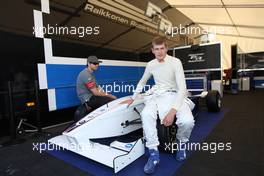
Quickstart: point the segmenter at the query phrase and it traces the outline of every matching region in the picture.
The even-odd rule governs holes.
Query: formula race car
[[[110,145],[106,145],[93,141],[93,139],[109,138],[129,134],[142,128],[140,113],[144,107],[144,102],[148,94],[141,94],[131,105],[120,103],[132,97],[130,96],[122,97],[102,106],[88,114],[83,118],[73,124],[69,127],[60,135],[49,140],[49,144],[55,145],[71,151],[88,158],[113,168],[115,173],[116,173],[134,161],[145,153],[143,135],[132,141],[126,142],[121,142],[116,140],[110,143]],[[221,98],[218,91],[210,91],[208,92],[202,92],[201,94],[189,97],[195,104],[195,108],[193,108],[193,113],[197,113],[197,108],[200,98],[205,98],[209,111],[219,111],[221,107]],[[175,124],[169,127],[166,127],[157,122],[158,135],[160,140],[160,148],[164,148],[165,143],[176,141],[176,134],[177,128]]]

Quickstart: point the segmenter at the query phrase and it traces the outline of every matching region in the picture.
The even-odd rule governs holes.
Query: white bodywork
[[[134,161],[145,153],[143,139],[141,138],[135,141],[128,143],[124,143],[116,141],[112,142],[109,146],[94,142],[89,139],[93,139],[106,138],[124,135],[139,129],[143,127],[141,123],[130,125],[126,125],[126,123],[140,119],[139,113],[143,110],[145,101],[153,96],[157,96],[165,92],[163,91],[156,91],[154,94],[151,90],[146,93],[139,95],[129,107],[127,104],[121,104],[122,101],[130,99],[131,96],[120,98],[109,103],[95,110],[87,115],[79,121],[68,128],[61,135],[48,140],[49,144],[54,144],[61,147],[86,157],[103,164],[113,168],[115,173],[116,173]],[[185,100],[192,110],[194,107],[194,103],[186,98]],[[201,94],[193,96],[189,95],[189,97],[205,97],[208,92],[202,92]]]
[[[99,108],[92,112],[87,115],[82,119],[68,128],[59,136],[53,138],[49,140],[49,144],[54,144],[61,147],[86,157],[103,164],[113,168],[116,173],[128,165],[141,156],[145,153],[143,140],[141,138],[135,141],[128,143],[123,143],[116,141],[112,142],[109,146],[98,143],[93,142],[89,139],[105,138],[118,136],[127,134],[138,129],[142,128],[142,124],[124,125],[126,121],[132,121],[140,118],[139,112],[141,112],[144,106],[144,98],[139,98],[132,103],[128,108],[128,104],[121,104],[119,103],[130,98],[130,95],[113,101]],[[136,108],[138,112],[133,109]]]

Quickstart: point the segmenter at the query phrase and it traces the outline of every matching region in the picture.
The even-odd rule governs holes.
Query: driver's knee
[[[86,110],[88,109],[84,106],[86,105],[80,105],[76,110],[74,116],[74,121],[77,122],[78,121],[87,115],[90,111],[91,110]]]
[[[177,126],[180,127],[187,129],[192,129],[194,126],[194,120],[192,119],[187,119],[183,120],[176,122]]]
[[[154,109],[150,109],[152,108],[145,107],[142,111],[141,113],[142,121],[145,120],[143,121],[147,121],[151,120],[152,121],[157,119],[157,111]]]

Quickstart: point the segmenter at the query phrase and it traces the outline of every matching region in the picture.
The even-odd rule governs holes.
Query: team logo
[[[127,144],[124,146],[127,148],[132,148],[133,146],[133,144],[129,144],[131,143]]]
[[[197,53],[193,54],[189,54],[188,56],[189,56],[188,64],[189,63],[204,62],[205,60],[203,57],[204,53]]]

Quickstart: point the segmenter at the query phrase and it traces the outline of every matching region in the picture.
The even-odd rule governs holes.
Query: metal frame
[[[15,139],[17,136],[16,137],[17,132],[21,129],[22,130],[21,126],[24,125],[25,125],[28,127],[33,128],[33,131],[32,129],[24,130],[26,132],[40,132],[42,131],[41,127],[40,116],[39,97],[38,86],[38,81],[35,80],[35,85],[34,89],[30,89],[22,90],[18,92],[13,92],[13,83],[12,81],[8,81],[8,92],[5,93],[8,93],[9,101],[9,114],[10,118],[9,119],[10,136],[11,140]],[[18,115],[15,115],[14,108],[13,98],[14,94],[24,92],[31,92],[34,91],[35,99],[35,106],[33,112],[34,110],[36,114],[37,126],[35,126],[29,123],[25,122],[25,119],[21,118],[17,127],[16,128],[15,121],[15,117]]]

